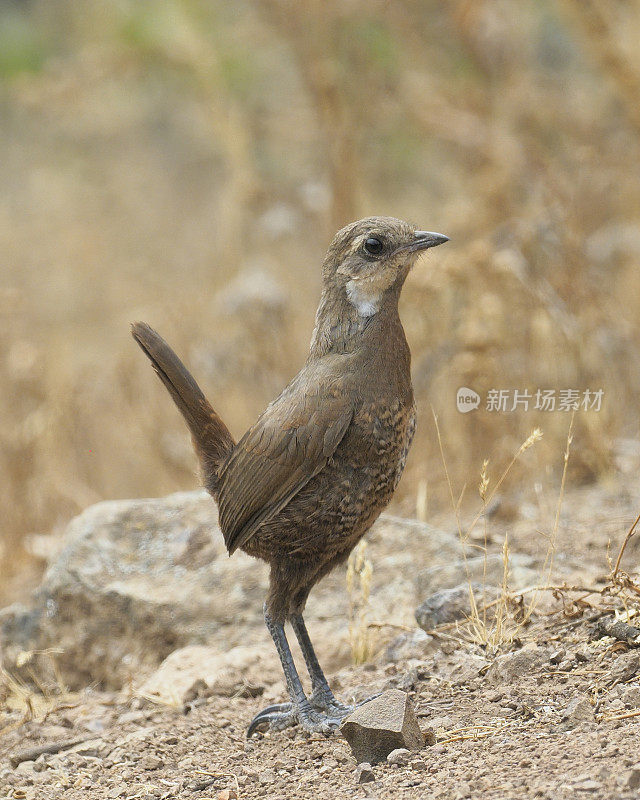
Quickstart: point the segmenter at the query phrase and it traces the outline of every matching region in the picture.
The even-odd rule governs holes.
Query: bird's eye
[[[383,244],[378,238],[370,237],[366,239],[364,244],[364,248],[367,253],[371,255],[376,255],[380,254],[383,248]]]

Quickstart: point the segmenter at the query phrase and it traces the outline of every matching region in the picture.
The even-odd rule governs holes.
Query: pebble
[[[397,748],[389,753],[387,757],[387,762],[391,764],[396,765],[402,766],[407,764],[409,760],[410,756],[410,751],[405,748]]]
[[[371,764],[367,762],[361,762],[356,768],[356,779],[358,784],[368,783],[375,781],[375,776]]]
[[[628,686],[623,692],[620,698],[626,707],[635,708],[640,707],[640,686]]]
[[[258,774],[258,781],[262,784],[268,784],[273,783],[276,779],[275,773],[273,769],[268,769],[263,771]]]
[[[141,768],[150,771],[159,769],[163,767],[164,763],[162,759],[154,755],[147,754],[140,760],[139,765]]]
[[[594,711],[589,699],[585,696],[577,696],[570,701],[563,716],[563,720],[566,728],[572,728],[584,723],[593,721],[594,717]]]
[[[586,779],[580,780],[572,784],[572,788],[577,791],[592,792],[596,792],[600,790],[602,786],[600,782],[587,778]]]
[[[640,762],[631,767],[623,776],[623,785],[627,788],[633,790],[640,788]]]

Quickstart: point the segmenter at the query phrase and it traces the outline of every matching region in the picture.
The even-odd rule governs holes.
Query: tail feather
[[[236,444],[223,421],[210,405],[193,377],[173,350],[155,330],[145,323],[135,322],[131,327],[133,337],[151,362],[155,371],[166,387],[187,424],[191,433],[194,448],[198,456],[206,488],[216,497],[218,470]]]

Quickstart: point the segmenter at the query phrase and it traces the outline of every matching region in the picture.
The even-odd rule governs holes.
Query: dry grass
[[[489,595],[486,581],[487,559],[488,555],[487,512],[488,506],[506,480],[511,470],[522,455],[542,439],[542,432],[536,428],[519,447],[507,465],[492,486],[488,472],[489,460],[485,459],[482,464],[478,489],[482,505],[467,527],[463,528],[459,511],[459,504],[456,500],[442,441],[438,419],[434,411],[434,418],[444,473],[449,487],[449,492],[458,527],[458,535],[462,550],[462,556],[466,572],[470,605],[470,614],[466,624],[469,634],[474,641],[494,652],[511,643],[526,620],[516,618],[510,611],[509,572],[510,568],[508,532],[505,532],[502,544],[502,559],[503,563],[502,580],[497,599]],[[482,588],[479,594],[474,590],[468,567],[468,552],[470,548],[480,549],[484,559]],[[483,519],[483,544],[476,544],[471,541],[471,535],[480,519]]]
[[[373,653],[370,635],[369,612],[369,601],[373,570],[373,564],[367,556],[367,541],[363,538],[350,554],[347,565],[346,583],[349,602],[349,640],[354,664],[363,664],[370,660]]]
[[[581,444],[565,473],[567,487],[610,472],[617,437],[638,437],[637,400],[640,393],[640,186],[630,165],[640,161],[640,132],[632,99],[640,71],[633,46],[640,32],[637,4],[588,3],[588,20],[576,2],[508,4],[501,0],[417,4],[247,2],[236,15],[220,0],[158,0],[105,4],[37,0],[1,9],[0,30],[12,30],[11,47],[0,39],[2,182],[0,189],[0,474],[0,602],[21,593],[40,567],[26,546],[30,535],[56,530],[84,506],[102,498],[155,495],[195,485],[193,457],[181,422],[128,336],[128,322],[142,317],[159,328],[187,360],[234,433],[240,434],[303,362],[318,298],[320,261],[332,229],[354,216],[388,212],[450,234],[453,242],[425,259],[407,282],[402,311],[414,358],[414,380],[421,424],[397,499],[407,513],[435,514],[451,501],[428,408],[438,414],[453,483],[461,488],[489,452],[493,473],[501,475],[528,432],[539,425],[546,434],[535,450],[543,493],[557,487],[564,468],[551,467],[564,444],[569,415],[557,412],[457,413],[456,389],[605,388],[604,410],[577,414],[574,431]],[[533,491],[508,469],[500,491]],[[454,498],[459,511],[472,501],[464,495]],[[591,24],[606,12],[607,26]]]
[[[56,661],[57,651],[51,649],[45,651],[23,652],[18,660],[18,667],[27,667],[26,671],[30,679],[29,684],[5,669],[0,658],[0,712],[17,712],[22,716],[0,728],[0,735],[15,729],[27,721],[44,719],[53,710],[70,701],[71,696],[60,675]],[[55,682],[50,685],[43,685],[36,672],[27,666],[35,654],[44,658],[49,664]]]

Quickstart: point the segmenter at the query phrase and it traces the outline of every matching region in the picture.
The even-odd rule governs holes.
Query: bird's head
[[[386,293],[393,289],[399,291],[409,271],[422,251],[448,241],[448,237],[442,234],[419,230],[409,223],[390,217],[369,217],[350,224],[337,233],[328,249],[323,268],[323,281],[345,293],[346,299],[354,306],[361,317],[369,317],[376,313],[380,308]]]

